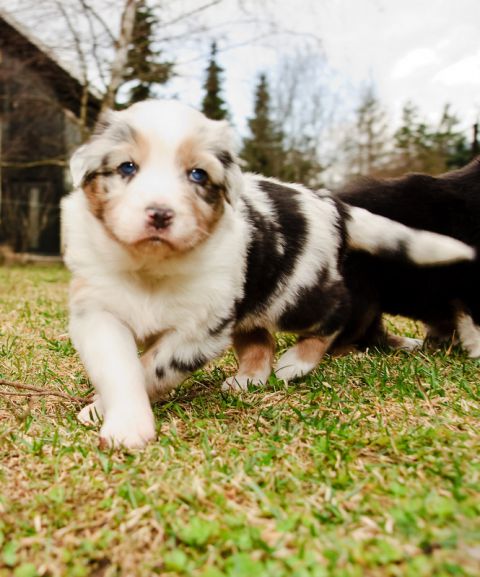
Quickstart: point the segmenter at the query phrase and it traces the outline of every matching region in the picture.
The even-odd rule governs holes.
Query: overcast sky
[[[251,113],[255,78],[261,70],[277,80],[280,65],[294,53],[298,46],[307,46],[315,57],[305,74],[314,91],[320,75],[333,96],[335,107],[347,112],[357,105],[359,91],[369,83],[373,84],[392,121],[399,117],[399,110],[408,99],[420,106],[423,115],[432,122],[438,120],[444,104],[448,102],[465,127],[470,127],[480,116],[480,0],[261,0],[224,0],[197,17],[206,20],[206,34],[189,40],[188,32],[180,42],[168,41],[165,45],[173,60],[180,63],[177,69],[181,76],[165,91],[195,105],[200,103],[209,42],[214,39],[218,40],[220,49],[219,60],[225,69],[225,94],[234,120],[241,131],[245,126],[245,118]],[[60,28],[44,7],[53,3],[48,0],[0,0],[0,7],[13,11],[26,23],[33,11],[38,12],[29,23],[35,35],[46,38],[49,30]],[[184,12],[205,4],[207,0],[164,0],[162,18],[167,21]],[[113,27],[119,19],[111,3],[107,18]],[[72,4],[78,0],[62,0],[63,5]],[[164,33],[171,39],[171,29]],[[119,0],[113,6],[121,6],[123,2]]]
[[[226,95],[234,116],[241,127],[243,118],[252,111],[252,78],[260,70],[273,74],[280,61],[299,43],[307,43],[318,48],[319,59],[322,52],[329,66],[330,80],[340,91],[339,105],[347,107],[355,102],[362,87],[373,83],[392,120],[398,119],[401,108],[406,101],[411,100],[419,106],[424,116],[433,123],[438,120],[444,104],[448,102],[465,127],[469,127],[480,117],[480,0],[287,0],[267,1],[266,8],[260,8],[258,2],[246,5],[254,12],[258,9],[259,22],[223,28],[217,24],[244,19],[237,10],[236,0],[225,0],[222,6],[212,10],[208,19],[219,27],[214,29],[220,38],[220,47],[241,44],[219,55],[219,60],[226,69]],[[199,101],[201,94],[198,87],[201,83],[203,68],[196,69],[194,61],[179,68],[188,80],[174,85],[194,104]],[[263,36],[254,46],[242,45],[249,38]],[[272,27],[266,22],[276,20],[278,34],[268,34]]]

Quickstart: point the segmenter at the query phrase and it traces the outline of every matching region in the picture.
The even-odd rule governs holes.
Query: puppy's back
[[[346,203],[366,209],[372,212],[398,221],[410,227],[427,230],[455,237],[469,244],[480,246],[480,233],[478,225],[478,218],[480,214],[480,156],[463,168],[437,177],[413,173],[400,178],[384,179],[373,179],[365,178],[359,179],[336,192],[337,197]]]

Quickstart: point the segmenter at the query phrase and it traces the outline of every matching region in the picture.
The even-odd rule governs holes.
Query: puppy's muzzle
[[[157,230],[165,229],[170,226],[174,218],[175,214],[174,210],[167,207],[161,206],[153,206],[146,209],[148,224]]]

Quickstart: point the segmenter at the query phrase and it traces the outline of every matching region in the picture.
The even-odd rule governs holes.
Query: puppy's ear
[[[70,171],[73,185],[76,188],[80,187],[88,173],[97,168],[98,158],[97,144],[106,131],[110,128],[114,120],[115,112],[108,110],[101,115],[97,123],[89,140],[75,151],[70,160]]]
[[[234,206],[239,195],[242,182],[242,178],[237,151],[239,147],[238,143],[239,139],[230,124],[226,121],[215,121],[215,133],[216,155],[224,167],[226,177],[225,182],[227,190],[227,200]]]
[[[72,156],[70,160],[70,172],[73,185],[76,188],[80,187],[87,173],[87,160],[86,158],[89,145],[88,143],[83,145],[76,150]]]
[[[235,132],[229,122],[225,120],[219,121],[210,121],[214,124],[215,141],[220,155],[224,155],[223,160],[219,155],[219,158],[225,166],[226,161],[230,160],[230,162],[236,160],[236,155],[238,147],[238,144]]]

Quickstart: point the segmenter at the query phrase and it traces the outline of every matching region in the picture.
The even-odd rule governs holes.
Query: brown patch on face
[[[202,202],[194,196],[188,194],[187,199],[197,224],[197,229],[196,233],[199,235],[199,239],[208,236],[211,232],[220,218],[224,211],[222,203],[215,207]]]
[[[199,161],[199,156],[200,144],[197,139],[192,138],[183,141],[179,147],[177,153],[177,159],[180,166],[186,170],[193,168],[195,168]]]
[[[275,341],[268,331],[264,329],[256,329],[245,333],[235,333],[233,339],[233,345],[238,359],[239,367],[238,374],[253,377],[261,373],[272,371],[275,347]],[[265,372],[266,367],[270,370]]]
[[[98,219],[102,220],[104,212],[106,200],[107,191],[105,187],[104,177],[100,175],[96,174],[87,179],[83,187],[84,192],[87,199],[90,210]]]
[[[332,337],[306,337],[299,340],[295,347],[297,356],[302,362],[314,365],[318,364],[327,350],[332,341]]]
[[[208,236],[224,212],[224,201],[226,193],[223,183],[224,173],[224,168],[220,161],[213,153],[206,150],[206,145],[200,137],[193,137],[184,141],[178,149],[176,159],[180,170],[186,181],[186,198],[197,224],[198,232],[202,236]],[[188,172],[196,168],[200,168],[208,173],[208,181],[203,185],[197,184],[188,180]]]
[[[225,175],[225,167],[217,156],[211,151],[206,148],[206,143],[202,141],[200,137],[194,138],[193,137],[184,141],[179,147],[177,153],[177,162],[182,172],[187,175],[189,171],[195,168],[200,168],[206,171],[209,175],[209,179],[205,185],[198,185],[191,183],[197,194],[207,203],[213,205],[221,204],[222,199],[226,197],[225,187],[223,183]]]
[[[145,138],[127,123],[110,121],[99,134],[93,137],[91,146],[100,146],[103,153],[98,159],[99,163],[98,167],[84,178],[82,187],[87,198],[90,210],[98,218],[103,220],[107,200],[109,181],[112,177],[120,178],[118,174],[118,166],[123,162],[133,162],[140,167],[148,153],[149,147]],[[134,177],[124,177],[124,185]],[[111,186],[117,186],[117,183],[110,183]]]

